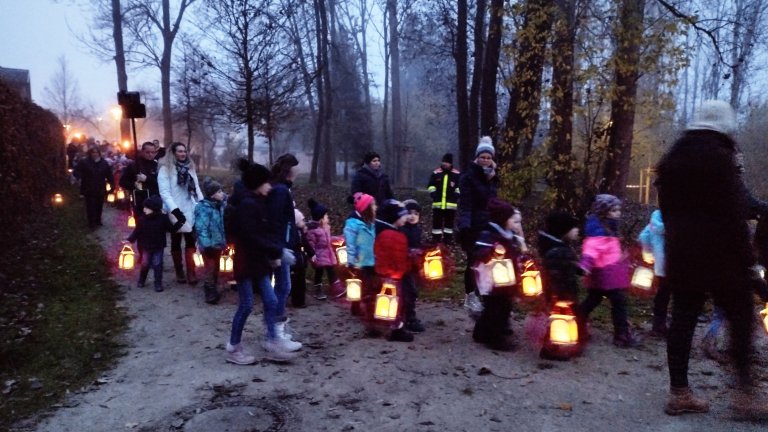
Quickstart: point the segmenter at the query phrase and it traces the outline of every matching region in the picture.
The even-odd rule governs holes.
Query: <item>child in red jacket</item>
[[[378,212],[377,227],[377,234],[374,244],[375,268],[376,274],[383,279],[390,279],[396,282],[398,286],[398,297],[402,298],[401,290],[399,286],[404,274],[411,269],[407,237],[399,230],[405,223],[408,212],[402,204],[395,200],[386,200]],[[402,320],[400,316],[387,339],[391,341],[413,342],[413,335],[404,329]]]

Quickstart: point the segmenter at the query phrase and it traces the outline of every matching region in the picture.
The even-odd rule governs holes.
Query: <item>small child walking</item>
[[[327,208],[316,200],[309,198],[308,205],[310,209],[311,220],[307,225],[307,240],[315,252],[312,262],[314,269],[314,286],[313,284],[314,297],[319,300],[326,300],[327,296],[323,287],[322,280],[324,272],[327,276],[328,282],[332,287],[332,292],[338,293],[342,293],[344,290],[335,273],[335,267],[338,263],[335,251],[331,242],[331,232],[330,221]]]
[[[417,274],[419,268],[417,262],[423,260],[422,228],[419,222],[420,218],[421,206],[415,199],[409,199],[402,202],[408,212],[405,223],[400,229],[405,235],[408,241],[409,257],[412,264],[411,269],[404,274],[402,279],[403,305],[405,324],[405,329],[411,332],[417,333],[425,331],[425,327],[417,317],[416,312],[416,301],[418,297]]]
[[[555,210],[546,217],[544,230],[539,232],[538,239],[538,250],[542,260],[542,280],[547,304],[552,305],[559,300],[578,302],[579,279],[584,273],[572,244],[579,237],[578,219],[569,213]]]
[[[144,216],[138,218],[136,226],[126,241],[130,243],[136,242],[141,255],[141,267],[137,287],[144,288],[150,268],[154,271],[154,291],[159,292],[164,291],[162,281],[164,248],[166,247],[166,233],[173,232],[182,226],[179,224],[173,225],[167,215],[162,213],[162,201],[159,196],[153,196],[146,199],[143,204]]]
[[[603,296],[610,300],[614,333],[613,344],[622,348],[636,347],[641,344],[631,333],[628,315],[626,293],[630,285],[628,263],[618,236],[618,227],[621,215],[621,202],[617,197],[607,194],[598,194],[592,206],[585,227],[585,237],[582,247],[581,265],[586,274],[585,283],[588,293],[586,298],[578,307],[577,313],[581,323],[586,323],[590,313],[602,302]]]
[[[220,183],[208,178],[203,183],[202,188],[205,198],[196,204],[194,212],[195,216],[194,229],[197,236],[197,244],[198,250],[202,256],[204,264],[203,273],[203,286],[205,302],[209,304],[216,304],[221,297],[218,291],[219,261],[222,251],[227,247],[225,234],[224,221],[225,194]]]
[[[653,257],[654,273],[653,285],[656,287],[657,291],[653,301],[653,321],[651,334],[665,339],[668,331],[667,318],[668,307],[671,295],[671,291],[666,282],[665,271],[664,232],[664,225],[661,212],[660,210],[654,210],[651,215],[649,222],[639,235],[638,240],[641,245],[644,255],[649,254]]]

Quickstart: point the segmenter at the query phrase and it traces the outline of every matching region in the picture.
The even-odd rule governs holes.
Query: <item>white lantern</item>
[[[653,270],[647,267],[643,266],[637,266],[634,271],[631,281],[632,287],[645,291],[650,291],[653,285],[654,274]]]
[[[358,279],[351,278],[346,280],[346,299],[349,301],[361,301],[362,284],[362,280]]]

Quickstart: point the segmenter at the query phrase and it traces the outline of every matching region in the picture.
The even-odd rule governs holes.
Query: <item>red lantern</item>
[[[135,263],[135,254],[131,246],[126,244],[123,247],[119,255],[118,262],[120,269],[129,270],[133,268]]]

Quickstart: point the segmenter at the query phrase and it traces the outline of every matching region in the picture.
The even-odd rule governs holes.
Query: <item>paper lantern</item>
[[[135,263],[135,254],[131,246],[126,244],[123,247],[119,255],[118,262],[119,268],[125,270],[129,270],[133,268]]]
[[[59,205],[63,204],[63,198],[62,194],[58,193],[57,193],[53,195],[52,199],[52,203],[55,205]]]
[[[399,298],[398,298],[395,284],[391,281],[385,281],[382,286],[382,290],[376,297],[376,303],[375,307],[374,318],[386,321],[395,321],[398,316]]]
[[[118,189],[116,192],[116,199],[121,201],[125,199],[125,191],[122,189]]]
[[[220,272],[233,272],[233,262],[234,248],[228,246],[222,253],[220,257],[219,264],[219,268]]]
[[[108,182],[107,184],[106,182],[105,187],[105,191],[108,192],[112,189],[111,188]]]
[[[127,222],[127,226],[130,227],[135,227],[136,225],[136,221],[134,216],[132,215],[128,218]]]
[[[653,264],[654,262],[654,258],[653,254],[649,251],[642,251],[642,261],[648,264]]]
[[[506,250],[502,245],[496,245],[494,248],[494,257],[486,265],[489,267],[494,287],[505,287],[515,285],[517,282],[513,261],[510,259],[504,258]]]
[[[540,271],[538,271],[533,260],[528,260],[524,265],[524,271],[521,276],[522,290],[522,294],[527,297],[534,297],[540,295],[543,291]]]
[[[426,279],[432,280],[436,280],[440,279],[444,276],[442,258],[440,249],[436,249],[436,250],[428,252],[425,257],[424,268],[424,275]]]
[[[356,279],[352,278],[346,280],[346,299],[349,301],[361,301],[362,286],[362,282],[360,279]]]
[[[647,267],[643,266],[637,266],[634,271],[631,281],[631,286],[635,288],[639,289],[643,291],[650,291],[653,285],[654,274],[653,270]]]
[[[199,251],[195,251],[193,254],[193,260],[195,267],[199,268],[204,267],[204,260],[202,255]]]
[[[113,193],[109,193],[107,196],[107,202],[110,203],[114,203],[115,201],[115,194]]]
[[[345,238],[336,236],[331,239],[331,244],[335,251],[338,263],[338,264],[343,266],[348,263],[348,255],[347,250],[345,244]]]
[[[557,301],[550,312],[546,336],[541,351],[541,357],[551,359],[566,360],[580,353],[583,345],[579,343],[579,328],[573,308],[573,303],[566,301]]]

